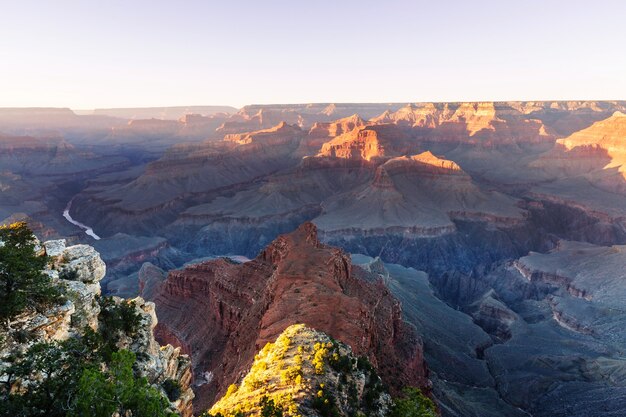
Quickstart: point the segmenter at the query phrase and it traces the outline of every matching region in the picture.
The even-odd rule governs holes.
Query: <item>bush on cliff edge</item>
[[[35,251],[36,239],[32,232],[27,226],[25,222],[18,222],[5,226],[0,226],[0,321],[4,323],[22,312],[29,306],[41,307],[59,302],[61,296],[59,290],[55,288],[50,279],[43,271],[48,261],[47,256],[40,256]]]

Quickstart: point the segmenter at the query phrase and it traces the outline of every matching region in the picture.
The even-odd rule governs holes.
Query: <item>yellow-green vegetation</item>
[[[295,398],[301,397],[303,388],[303,361],[296,344],[301,342],[300,327],[291,326],[274,342],[267,343],[255,356],[255,360],[250,370],[244,379],[238,384],[231,384],[223,398],[218,401],[206,415],[216,416],[221,415],[225,417],[230,416],[252,415],[267,416],[300,416]]]
[[[225,394],[204,416],[225,417],[257,416],[264,417],[291,417],[307,415],[311,416],[336,417],[344,416],[349,417],[361,415],[384,417],[390,410],[391,400],[374,370],[366,359],[354,357],[349,347],[337,342],[325,334],[299,324],[288,327],[274,343],[267,343],[256,356],[249,372],[238,384],[231,385]]]

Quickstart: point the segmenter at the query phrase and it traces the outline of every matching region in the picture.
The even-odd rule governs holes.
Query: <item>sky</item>
[[[400,102],[505,100],[626,99],[626,1],[532,0],[464,1],[378,0],[205,1],[83,0],[0,0],[0,107],[67,107],[78,109],[190,105],[229,105],[324,102]]]

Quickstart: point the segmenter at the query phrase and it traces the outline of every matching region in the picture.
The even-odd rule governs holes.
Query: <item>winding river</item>
[[[73,199],[68,202],[68,203],[64,211],[63,212],[63,217],[69,222],[75,225],[84,230],[86,234],[90,236],[96,240],[100,240],[100,237],[96,234],[95,233],[92,228],[77,221],[72,218],[69,212],[70,209],[72,204]]]

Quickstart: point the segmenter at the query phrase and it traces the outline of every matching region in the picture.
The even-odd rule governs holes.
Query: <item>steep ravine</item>
[[[516,266],[514,261],[530,252],[547,252],[557,247],[559,239],[568,238],[607,244],[625,242],[622,224],[595,217],[582,210],[548,202],[529,203],[530,215],[524,227],[508,229],[493,229],[475,222],[456,222],[458,233],[444,238],[408,239],[399,237],[334,239],[330,241],[353,252],[378,256],[383,260],[424,271],[433,288],[433,303],[443,301],[454,308],[440,307],[448,313],[437,311],[428,316],[438,316],[437,326],[425,325],[422,315],[429,310],[423,295],[427,289],[412,286],[413,278],[403,278],[403,267],[387,267],[394,271],[388,281],[395,295],[402,300],[407,319],[417,326],[425,341],[425,354],[431,370],[435,393],[441,402],[443,415],[450,416],[532,415],[546,415],[547,404],[542,397],[570,379],[583,381],[587,376],[566,365],[564,359],[551,359],[555,367],[566,366],[561,374],[552,371],[542,376],[541,366],[533,362],[532,356],[557,355],[559,351],[581,356],[583,362],[585,348],[565,347],[571,344],[590,342],[576,340],[593,334],[588,324],[579,322],[556,305],[553,297],[562,291],[566,296],[587,301],[590,295],[565,279],[552,279],[549,274],[530,280]],[[445,333],[449,327],[476,342],[455,342],[454,336]],[[554,338],[555,343],[546,345],[536,337]],[[518,370],[511,369],[512,364],[531,361]],[[581,401],[582,409],[588,410],[587,398]],[[567,401],[576,401],[576,394],[569,393]],[[528,388],[519,389],[513,380]],[[441,318],[451,314],[447,322]],[[456,371],[449,369],[452,362]],[[547,336],[529,336],[534,333]]]

